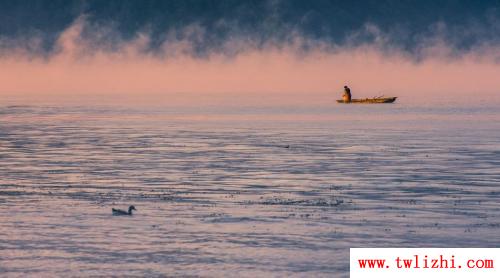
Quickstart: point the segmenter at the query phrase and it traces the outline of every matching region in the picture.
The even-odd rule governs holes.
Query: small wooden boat
[[[377,97],[375,98],[357,99],[351,99],[351,102],[344,102],[344,100],[337,100],[338,103],[347,103],[345,104],[352,103],[365,103],[369,104],[374,103],[393,103],[396,99],[398,97]]]

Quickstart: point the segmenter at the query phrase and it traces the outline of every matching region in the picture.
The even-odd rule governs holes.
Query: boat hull
[[[398,97],[386,97],[388,98],[384,98],[358,99],[352,99],[351,102],[344,102],[344,100],[337,100],[338,103],[347,103],[345,104],[354,103],[364,103],[368,104],[387,103],[393,103],[396,99]]]

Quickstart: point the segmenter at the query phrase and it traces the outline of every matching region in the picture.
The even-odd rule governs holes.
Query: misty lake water
[[[373,105],[340,105],[333,103],[317,108],[293,107],[176,109],[171,107],[142,108],[121,106],[27,105],[0,105],[0,276],[92,276],[96,275],[246,277],[271,276],[346,277],[349,271],[349,247],[500,247],[500,106],[485,104],[411,105],[400,101],[393,104]],[[132,216],[112,216],[111,207],[125,209],[134,204],[138,211]]]

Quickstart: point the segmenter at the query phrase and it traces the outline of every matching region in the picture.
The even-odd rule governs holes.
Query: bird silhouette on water
[[[134,207],[136,206],[131,205],[130,207],[129,205],[128,212],[123,210],[112,208],[112,214],[116,216],[125,215],[130,215],[131,217],[132,213],[132,210],[138,210]]]

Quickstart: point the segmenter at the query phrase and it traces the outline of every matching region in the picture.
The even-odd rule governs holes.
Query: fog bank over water
[[[30,52],[28,45],[35,50],[40,42],[36,36],[24,42],[24,47],[4,49],[0,58],[0,95],[4,97],[20,97],[27,102],[49,100],[61,102],[68,101],[94,100],[105,103],[126,102],[161,103],[184,105],[231,105],[239,101],[254,105],[293,104],[310,104],[321,103],[339,94],[344,84],[348,84],[353,90],[355,97],[369,97],[381,95],[392,95],[415,102],[441,99],[470,101],[498,99],[500,91],[500,47],[496,43],[486,42],[467,51],[459,51],[437,33],[410,53],[396,46],[391,46],[391,39],[376,26],[367,24],[360,30],[351,34],[352,43],[330,44],[296,34],[291,36],[288,43],[277,43],[270,41],[260,45],[251,39],[245,40],[240,37],[226,40],[219,51],[214,51],[202,56],[193,54],[197,49],[192,37],[203,36],[204,30],[195,24],[183,29],[183,33],[190,33],[191,37],[172,35],[171,39],[164,42],[153,52],[149,49],[154,37],[149,31],[140,32],[131,40],[106,45],[102,43],[102,38],[114,36],[114,29],[96,29],[93,36],[88,36],[89,24],[85,16],[78,18],[57,37],[53,52],[49,55],[40,55]],[[356,37],[368,34],[374,37],[369,43],[358,43]]]

